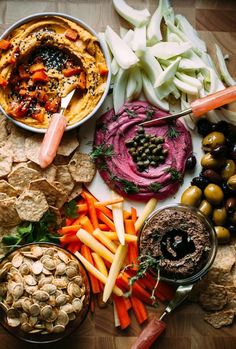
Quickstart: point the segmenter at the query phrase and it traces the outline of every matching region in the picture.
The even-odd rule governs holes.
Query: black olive
[[[225,203],[225,207],[228,213],[230,213],[230,214],[235,212],[236,210],[236,199],[233,197],[229,198],[228,198]]]
[[[228,226],[228,230],[229,230],[231,234],[235,234],[236,232],[236,226],[234,225],[230,225]]]
[[[206,178],[202,177],[194,177],[191,182],[192,187],[193,186],[196,186],[201,189],[205,189],[205,188],[209,183],[209,182]]]
[[[227,197],[232,197],[236,196],[236,192],[232,190],[228,187],[227,182],[226,184],[225,182],[221,184],[222,189],[224,193],[224,196]]]
[[[209,182],[217,184],[221,184],[222,180],[221,176],[215,171],[211,169],[206,169],[201,172],[200,176],[205,177]]]
[[[230,127],[228,131],[227,138],[231,144],[236,142],[236,127],[235,125],[231,125],[230,123]]]
[[[168,149],[163,149],[162,152],[163,155],[167,155],[169,153]]]
[[[214,158],[218,159],[219,158],[226,158],[229,151],[228,147],[225,145],[220,145],[218,146],[214,149],[211,151],[211,154]]]
[[[229,129],[229,125],[230,127],[229,123],[223,120],[213,125],[214,132],[215,131],[221,132],[226,136],[227,136]]]
[[[211,133],[213,129],[212,128],[212,124],[209,120],[205,119],[200,119],[197,124],[197,129],[199,134],[203,136],[205,136],[210,133]]]
[[[186,170],[191,170],[195,168],[196,164],[197,160],[196,162],[196,157],[193,155],[192,155],[187,159],[186,164],[185,166]]]
[[[236,160],[236,143],[235,143],[231,146],[230,154],[231,160],[232,158],[235,162]]]

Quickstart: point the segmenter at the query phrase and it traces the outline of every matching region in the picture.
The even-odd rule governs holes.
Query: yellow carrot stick
[[[112,204],[113,222],[114,220],[115,229],[117,233],[120,242],[123,246],[125,244],[125,240],[124,235],[125,235],[124,222],[123,207],[123,203]],[[111,193],[112,196],[112,200],[116,200],[115,199],[120,197],[118,194],[113,191]]]
[[[117,249],[117,247],[107,236],[102,233],[100,229],[99,230],[98,228],[93,231],[93,236],[98,240],[106,247],[112,252],[115,253]]]
[[[79,240],[83,243],[89,247],[95,252],[108,261],[112,263],[112,262],[114,258],[114,254],[108,249],[98,241],[89,233],[83,229],[79,229],[77,233],[76,234]]]
[[[78,252],[75,252],[76,257],[82,262],[88,272],[90,273],[100,281],[104,284],[106,284],[107,280],[107,277],[104,275],[90,263]],[[123,296],[123,292],[119,287],[115,286],[114,286],[112,291],[118,296]]]
[[[111,266],[109,272],[106,283],[104,288],[103,297],[103,301],[106,302],[109,298],[115,285],[116,279],[124,263],[125,258],[127,254],[127,247],[126,245],[122,245],[120,244],[116,252]]]
[[[139,230],[142,226],[147,217],[148,217],[155,208],[157,204],[157,200],[154,198],[153,198],[149,200],[145,206],[143,211],[141,215],[139,217],[135,223],[135,228],[136,232],[139,231]]]
[[[93,258],[96,266],[99,271],[104,275],[107,277],[108,276],[108,272],[105,264],[103,260],[97,253],[93,252],[92,255]]]
[[[104,231],[102,231],[103,234],[107,236],[110,240],[118,240],[118,236],[117,236],[116,232]],[[135,242],[137,241],[137,237],[136,235],[126,234],[125,235],[125,241],[128,242]]]

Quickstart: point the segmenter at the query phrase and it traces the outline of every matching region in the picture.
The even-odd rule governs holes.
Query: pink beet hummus
[[[118,114],[115,114],[113,109],[104,114],[98,121],[95,134],[94,147],[92,155],[94,158],[101,176],[108,186],[125,197],[135,200],[145,201],[152,197],[159,199],[164,199],[174,194],[177,190],[183,178],[186,161],[192,153],[192,145],[191,136],[181,121],[177,120],[174,124],[167,124],[160,126],[152,126],[144,128],[146,134],[165,137],[163,147],[168,150],[168,154],[164,162],[156,167],[151,166],[146,170],[142,172],[138,171],[137,167],[127,148],[126,142],[133,139],[140,127],[139,123],[166,115],[167,113],[150,105],[146,102],[138,101],[137,102],[127,103],[121,108]]]

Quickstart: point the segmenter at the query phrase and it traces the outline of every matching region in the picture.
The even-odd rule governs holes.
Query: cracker
[[[18,194],[16,189],[5,180],[0,180],[0,193],[4,193],[8,195],[9,196],[11,196],[16,197],[17,195]]]
[[[218,312],[210,313],[212,314],[207,314],[204,318],[204,320],[210,324],[215,328],[218,329],[224,326],[228,326],[232,324],[234,319],[235,313],[235,311],[231,309],[228,310],[223,310]]]
[[[64,190],[63,186],[60,182],[56,181],[55,180],[52,184],[55,186],[60,193],[60,197],[59,195],[56,201],[55,206],[58,208],[62,208],[62,207],[67,200],[68,195]]]
[[[6,125],[7,121],[5,117],[1,113],[0,115],[0,144],[6,141],[8,135]]]
[[[81,194],[82,190],[82,184],[80,183],[76,183],[74,186],[73,190],[72,191],[69,196],[68,195],[67,201],[70,201],[74,199]]]
[[[204,309],[209,310],[220,310],[226,305],[228,301],[227,292],[224,286],[216,284],[212,282],[210,282],[208,286],[201,292],[199,298],[199,302]]]
[[[66,156],[60,155],[57,154],[55,158],[54,159],[53,164],[57,166],[60,165],[68,165],[70,160],[71,160],[71,157],[70,156]]]
[[[8,198],[10,197],[5,193],[1,193],[0,191],[0,200],[4,200]]]
[[[9,227],[13,227],[17,225],[21,222],[21,220],[16,210],[15,206],[16,202],[16,198],[12,197],[0,201],[0,226]]]
[[[13,159],[11,150],[9,148],[8,144],[5,144],[4,146],[0,148],[0,178],[2,178],[6,176],[10,173],[12,169],[12,165]]]
[[[70,156],[76,149],[79,145],[79,142],[77,137],[76,132],[66,132],[63,136],[63,137],[58,148],[57,153],[59,155],[66,156]]]
[[[50,183],[44,178],[39,178],[41,179],[37,179],[30,182],[29,189],[32,190],[39,190],[43,192],[46,198],[49,205],[58,207],[57,204],[57,202],[60,197],[65,195],[64,191],[59,190],[58,188],[51,183]]]
[[[8,138],[8,142],[11,148],[13,156],[13,161],[16,162],[23,162],[27,161],[27,158],[25,152],[25,141],[26,137],[30,134],[28,132],[18,128],[19,127],[14,126],[12,129],[10,134]]]
[[[51,212],[55,215],[56,219],[57,226],[58,225],[60,226],[62,223],[62,219],[60,211],[57,207],[51,206],[49,206],[49,208],[50,212]]]
[[[210,269],[207,275],[207,278],[210,283],[210,281],[213,282],[226,286],[232,285],[234,281],[233,282],[233,278],[230,272],[224,272],[220,269],[216,268],[211,268],[213,269]]]
[[[235,263],[236,259],[236,255],[234,246],[230,245],[226,245],[222,246],[218,246],[218,248],[215,260],[212,266],[213,270],[215,268],[223,271],[224,272],[230,272],[230,271]]]
[[[41,175],[42,177],[47,179],[49,182],[53,182],[55,180],[57,171],[57,167],[56,166],[52,164],[46,168],[44,169],[43,169],[38,165],[35,163],[31,161],[28,161],[27,164],[28,167],[38,171]]]
[[[73,156],[69,163],[69,169],[73,178],[76,182],[86,183],[90,183],[92,180],[95,174],[95,165],[92,160],[90,156],[87,154],[76,152]]]
[[[28,188],[31,181],[36,179],[40,178],[40,173],[37,171],[28,167],[24,164],[20,166],[19,166],[12,171],[8,176],[8,181],[14,188],[20,192],[24,191],[23,190]]]
[[[58,182],[60,182],[63,188],[66,193],[70,194],[74,187],[74,181],[67,165],[61,165],[57,166],[57,171],[55,180]]]
[[[35,222],[40,221],[40,220],[49,207],[45,196],[42,191],[30,190],[25,190],[18,198],[16,201],[16,209],[20,218],[23,220]]]
[[[39,155],[40,147],[42,143],[43,137],[43,135],[37,134],[34,135],[26,138],[25,143],[25,152],[27,159],[28,159],[35,163],[39,165]]]

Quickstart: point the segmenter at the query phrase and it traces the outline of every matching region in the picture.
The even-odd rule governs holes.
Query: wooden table
[[[230,54],[229,69],[235,79],[236,77],[236,1],[220,0],[173,0],[172,4],[175,9],[175,13],[180,13],[186,16],[191,23],[200,31],[202,37],[206,42],[213,57],[214,43],[216,42],[220,45],[224,53]],[[216,330],[203,321],[202,311],[198,305],[185,303],[166,319],[168,323],[167,330],[153,347],[165,349],[236,349],[236,322],[232,327]],[[107,24],[118,30],[119,24],[126,25],[125,21],[121,20],[114,10],[111,1],[107,0],[68,0],[64,1],[48,0],[41,1],[37,0],[0,0],[0,28],[1,32],[11,24],[22,17],[39,12],[52,11],[66,13],[82,19],[98,31],[104,31]],[[129,349],[140,329],[132,315],[132,325],[127,331],[122,331],[114,327],[112,309],[110,305],[107,309],[96,308],[93,316],[89,315],[79,330],[70,337],[55,345],[44,345],[43,348],[58,349]],[[28,349],[38,347],[34,345],[22,343],[0,328],[0,349]],[[140,8],[148,7],[152,13],[159,1],[153,0],[129,0],[130,4]],[[160,313],[162,309],[161,305],[156,311]]]

